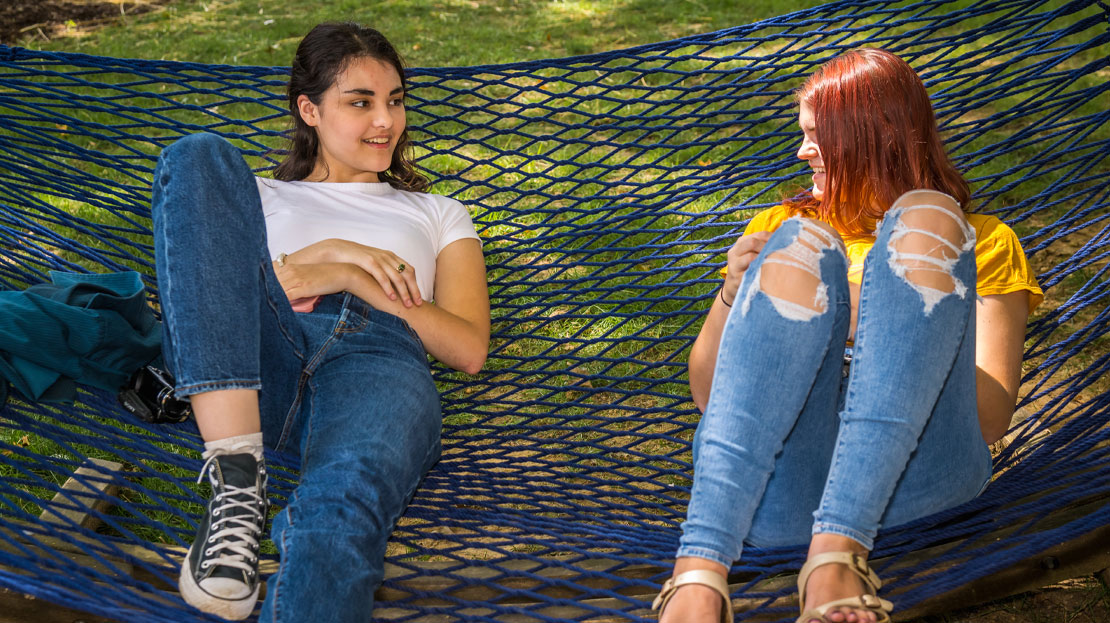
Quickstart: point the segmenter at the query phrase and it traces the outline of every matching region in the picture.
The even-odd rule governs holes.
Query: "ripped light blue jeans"
[[[990,479],[991,461],[977,418],[975,375],[975,282],[974,233],[960,212],[933,205],[928,193],[913,192],[903,196],[879,226],[875,244],[866,259],[850,373],[845,375],[844,355],[851,317],[844,244],[834,232],[806,219],[790,218],[775,232],[745,274],[723,331],[709,401],[694,438],[694,484],[677,556],[701,557],[730,567],[741,555],[744,543],[764,547],[807,543],[812,534],[827,533],[850,537],[871,550],[880,525],[893,526],[957,505],[976,496]],[[790,279],[803,296],[771,296],[776,287],[767,276]]]

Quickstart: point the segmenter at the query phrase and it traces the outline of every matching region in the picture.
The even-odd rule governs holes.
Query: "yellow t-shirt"
[[[981,296],[1003,294],[1025,290],[1029,293],[1029,311],[1035,308],[1044,300],[1043,292],[1036,280],[1016,235],[1011,228],[994,216],[968,213],[967,218],[976,233],[977,294]],[[857,284],[861,282],[864,260],[873,245],[875,239],[873,235],[842,235],[847,251],[849,266],[848,280]],[[744,235],[762,231],[774,232],[790,215],[786,207],[782,205],[763,210],[753,218],[745,230]]]

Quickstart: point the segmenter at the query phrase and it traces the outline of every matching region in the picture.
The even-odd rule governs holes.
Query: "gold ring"
[[[397,267],[397,271],[399,272],[403,272],[406,270],[406,266],[404,263],[400,263]]]

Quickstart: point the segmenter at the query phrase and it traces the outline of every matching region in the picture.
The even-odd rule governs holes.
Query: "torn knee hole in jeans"
[[[937,303],[949,294],[955,294],[962,298],[966,296],[969,286],[953,274],[961,253],[972,249],[974,245],[974,232],[961,215],[950,208],[937,205],[920,204],[903,208],[890,216],[898,219],[888,241],[888,257],[889,265],[894,274],[904,279],[922,298],[925,314],[929,314]]]
[[[782,317],[793,320],[808,321],[826,312],[829,305],[827,287],[821,278],[820,260],[825,250],[837,249],[844,254],[843,243],[836,234],[818,225],[804,221],[797,236],[791,243],[767,256],[759,267],[741,305],[741,311],[745,315],[756,292],[761,291],[768,297],[775,309]]]

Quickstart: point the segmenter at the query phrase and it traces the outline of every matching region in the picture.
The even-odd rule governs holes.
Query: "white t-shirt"
[[[256,177],[264,213],[270,254],[274,259],[282,252],[291,253],[321,240],[337,238],[391,251],[416,271],[416,277],[421,296],[427,301],[434,297],[436,257],[447,245],[459,239],[478,238],[472,221],[464,206],[456,200],[438,195],[398,190],[385,183],[286,182]]]

